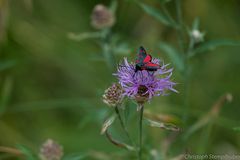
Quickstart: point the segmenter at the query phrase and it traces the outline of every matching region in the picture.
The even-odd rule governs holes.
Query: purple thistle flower
[[[117,71],[118,72],[113,75],[116,75],[119,80],[119,82],[123,89],[123,95],[134,99],[139,103],[143,103],[155,96],[166,95],[166,91],[170,90],[176,92],[178,92],[172,87],[176,85],[177,84],[170,80],[172,73],[173,69],[167,69],[168,64],[164,65],[164,63],[160,64],[160,60],[153,58],[152,62],[161,66],[157,71],[153,72],[148,71],[144,70],[135,72],[135,64],[133,63],[129,63],[126,58],[124,58],[124,62],[120,64]]]

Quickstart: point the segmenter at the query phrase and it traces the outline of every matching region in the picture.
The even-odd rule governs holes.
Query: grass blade
[[[162,23],[168,26],[172,26],[175,27],[175,25],[171,20],[170,18],[169,20],[169,17],[159,10],[155,8],[150,6],[143,3],[137,2],[140,7],[148,14],[156,19]]]
[[[213,40],[207,41],[203,43],[192,52],[193,53],[188,56],[191,57],[192,57],[198,54],[206,52],[210,50],[213,50],[217,48],[217,47],[224,46],[240,46],[240,41],[238,40],[230,40],[224,39],[220,39],[218,40]]]
[[[179,71],[182,72],[184,70],[184,66],[183,59],[175,48],[170,45],[166,43],[161,42],[159,45],[159,47],[163,52],[167,54],[167,55]]]

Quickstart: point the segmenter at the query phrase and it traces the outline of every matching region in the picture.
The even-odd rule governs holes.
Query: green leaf
[[[240,127],[234,127],[233,130],[237,132],[240,132]]]
[[[119,106],[123,109],[121,109],[123,113],[124,120],[126,125],[129,123],[130,123],[130,122],[134,116],[135,115],[131,113],[134,113],[136,110],[136,104],[133,102],[126,99],[123,100],[125,101],[121,104],[124,106]]]
[[[105,131],[106,136],[111,143],[118,147],[124,148],[130,151],[136,151],[136,147],[135,149],[134,147],[127,144],[123,142],[117,140],[113,138],[112,134],[107,130],[106,129],[106,133]]]
[[[170,2],[172,0],[159,0],[160,3],[163,4]]]
[[[115,49],[113,50],[115,54],[122,55],[129,55],[130,53],[130,49],[128,45],[126,44],[128,43],[124,43],[120,44],[113,48]]]
[[[223,46],[240,46],[240,40],[233,40],[221,39],[219,40],[213,40],[207,41],[203,43],[192,52],[192,54],[190,54],[190,57],[192,57],[196,55],[197,54],[198,54],[211,50],[213,50],[218,47]]]
[[[176,26],[167,15],[166,15],[159,10],[143,3],[139,2],[137,2],[142,9],[148,14],[152,16],[164,24],[170,26]]]
[[[115,120],[116,118],[116,114],[114,114],[110,117],[103,123],[101,131],[101,134],[104,134],[107,130],[112,124]]]
[[[112,12],[113,13],[115,13],[117,9],[118,4],[117,0],[112,0],[109,8]]]
[[[73,33],[69,33],[67,34],[68,38],[76,41],[80,41],[84,40],[89,39],[101,38],[102,37],[102,33],[100,32],[86,32],[78,34]]]
[[[31,150],[23,145],[18,144],[17,147],[25,156],[26,158],[26,160],[38,160],[36,156],[35,156]]]
[[[98,53],[90,53],[87,59],[90,61],[103,62],[105,62],[105,60],[101,53],[100,52]]]
[[[107,116],[107,112],[105,108],[101,109],[94,109],[94,111],[92,110],[88,111],[84,111],[87,113],[83,115],[85,116],[82,116],[82,117],[78,125],[80,129],[84,129],[82,128],[87,127],[88,124],[93,123],[97,123],[97,124],[101,123],[102,119],[102,117],[106,117]]]
[[[148,125],[152,127],[162,128],[163,129],[173,131],[180,131],[180,128],[175,125],[170,123],[166,123],[154,121],[146,118],[144,119],[146,120]]]
[[[0,62],[0,71],[2,71],[9,68],[13,67],[16,63],[16,61],[12,60],[7,60],[9,61]]]
[[[25,112],[30,111],[47,110],[59,108],[63,108],[68,107],[68,108],[73,107],[71,108],[76,108],[80,106],[84,109],[95,108],[92,106],[95,106],[98,100],[97,98],[89,98],[83,97],[81,98],[75,98],[57,99],[53,99],[37,101],[27,102],[22,103],[14,105],[13,109],[10,108],[9,111],[12,112]]]
[[[62,160],[80,160],[85,159],[88,155],[85,153],[75,153],[77,154],[73,154],[64,156]]]
[[[13,82],[11,77],[7,77],[4,82],[1,95],[0,104],[0,114],[4,113],[4,112],[6,109],[6,107],[9,101],[11,95],[12,87]]]
[[[211,117],[213,117],[209,114],[206,116],[204,116],[201,118],[196,122],[186,131],[184,135],[184,139],[186,139],[196,132],[201,129],[208,124],[210,124],[208,123],[212,120]]]
[[[198,30],[199,29],[200,21],[198,17],[196,18],[195,18],[192,25],[192,29],[194,30]]]
[[[178,51],[173,47],[166,43],[162,42],[159,45],[159,47],[163,52],[167,54],[170,59],[176,67],[178,70],[182,72],[184,70],[184,66],[183,59]]]
[[[218,116],[219,118],[219,113],[225,102],[231,102],[232,98],[232,95],[230,93],[226,93],[222,96],[220,96],[212,106],[210,110],[201,117],[186,131],[185,130],[184,138],[185,140],[193,134],[197,132],[199,130],[203,128],[208,125],[211,126],[211,125],[216,123],[217,121]]]
[[[127,123],[128,122],[131,110],[130,106],[128,105],[126,105],[123,111],[124,113],[124,117],[126,125]]]

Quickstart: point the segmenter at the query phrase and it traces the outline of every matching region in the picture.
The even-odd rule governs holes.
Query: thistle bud
[[[204,39],[204,37],[205,33],[203,33],[196,29],[194,29],[193,31],[192,29],[191,35],[195,43],[198,43],[203,41]]]
[[[123,98],[123,94],[122,96],[123,92],[122,87],[118,84],[114,83],[112,86],[105,90],[103,97],[103,102],[110,106],[114,107],[118,104],[121,103],[121,102]]]
[[[61,159],[63,155],[63,150],[62,146],[61,146],[57,143],[51,139],[48,139],[47,141],[43,143],[40,149],[40,155],[39,155],[41,160],[61,160]]]
[[[112,12],[105,6],[101,4],[99,4],[95,6],[92,12],[91,19],[91,23],[94,28],[98,29],[102,29],[106,28],[111,27],[113,26],[115,22],[115,18]]]

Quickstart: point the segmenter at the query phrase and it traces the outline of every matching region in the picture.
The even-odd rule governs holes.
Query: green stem
[[[139,148],[138,159],[141,160],[142,158],[142,126],[143,116],[144,108],[143,104],[139,104],[140,110],[139,126]]]
[[[189,58],[188,58],[190,54],[191,54],[194,47],[194,41],[191,37],[188,48],[185,51],[184,42],[184,34],[185,32],[183,23],[182,12],[181,0],[177,0],[175,1],[176,5],[177,21],[179,26],[177,30],[178,34],[178,36],[179,46],[182,52],[182,53],[186,53],[184,55],[184,74],[183,72],[184,78],[184,91],[183,104],[185,108],[185,111],[183,115],[183,119],[185,126],[187,121],[189,113],[189,83],[190,73]]]
[[[208,146],[210,140],[209,136],[210,138],[212,130],[213,124],[213,122],[209,122],[211,123],[207,125],[209,126],[206,126],[206,128],[203,132],[202,134],[203,134],[201,141],[202,140],[200,143],[199,150],[198,152],[202,154],[206,153],[206,150]]]
[[[115,111],[117,115],[120,122],[121,126],[125,133],[129,141],[135,146],[135,145],[131,138],[125,125],[122,118],[118,108],[118,106],[116,106],[115,109]]]
[[[118,6],[118,1],[116,0],[112,0],[111,4],[110,5],[110,10],[111,10],[113,14],[115,14]]]
[[[161,7],[164,13],[168,18],[171,22],[171,23],[175,29],[176,27],[177,29],[177,25],[174,19],[173,19],[171,15],[166,7],[167,6],[163,3],[161,3]]]
[[[0,116],[5,112],[10,96],[12,89],[13,82],[11,77],[7,77],[4,82],[4,83],[1,95],[0,102]]]
[[[176,0],[175,3],[176,3],[176,7],[177,19],[178,26],[177,30],[178,36],[179,48],[180,46],[181,52],[185,53],[184,52],[184,35],[183,26],[182,13],[181,4],[181,0]]]
[[[185,60],[184,65],[185,63],[184,76],[184,103],[183,101],[185,109],[185,110],[183,118],[184,123],[186,124],[188,118],[189,112],[189,82],[190,84],[189,80],[190,76],[189,63],[189,58],[188,58],[191,53],[192,53],[194,46],[194,41],[191,37],[189,44],[188,49],[185,56]]]
[[[69,38],[77,41],[81,41],[86,39],[95,38],[101,38],[101,36],[102,36],[100,32],[87,32],[78,34],[73,33],[69,33],[68,36]]]
[[[111,32],[109,28],[108,28],[102,31],[102,48],[104,57],[110,70],[113,71],[115,62],[114,56],[111,45],[111,35],[110,31]]]

